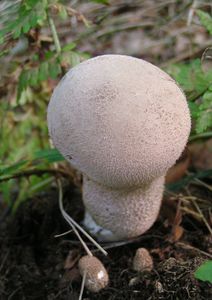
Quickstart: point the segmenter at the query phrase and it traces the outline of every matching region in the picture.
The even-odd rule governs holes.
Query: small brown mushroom
[[[97,258],[93,256],[87,255],[82,257],[79,261],[78,265],[80,273],[82,277],[85,276],[85,285],[88,290],[92,292],[97,292],[104,288],[108,285],[109,279],[108,273],[107,272],[105,268],[98,258]]]
[[[144,248],[141,248],[137,249],[135,256],[133,260],[133,268],[134,270],[139,272],[150,271],[153,269],[153,260],[148,250]]]

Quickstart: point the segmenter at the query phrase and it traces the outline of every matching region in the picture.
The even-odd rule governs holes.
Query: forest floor
[[[183,194],[178,194],[177,201],[173,201],[173,198],[165,197],[159,217],[153,227],[145,234],[129,243],[110,243],[102,245],[108,252],[108,256],[104,258],[88,241],[87,243],[96,255],[104,264],[109,274],[110,280],[108,287],[96,294],[91,293],[85,290],[83,299],[120,300],[141,299],[205,299],[209,300],[212,296],[212,289],[209,283],[199,281],[194,278],[194,271],[204,261],[212,258],[212,239],[203,223],[187,214],[179,213],[179,204],[182,200]],[[0,300],[15,299],[28,299],[47,300],[56,299],[78,299],[80,290],[81,280],[77,267],[77,263],[80,257],[85,254],[80,243],[72,233],[56,238],[55,235],[68,231],[68,226],[62,217],[58,207],[58,191],[55,189],[27,201],[20,206],[14,216],[8,216],[0,225]],[[66,210],[79,223],[83,217],[83,208],[80,190],[72,185],[67,185],[64,189],[64,205]],[[139,274],[132,270],[132,260],[137,248],[144,247],[149,250],[154,260],[154,269],[150,272]],[[212,194],[200,187],[195,187],[195,195],[201,195],[206,200],[211,200]]]
[[[212,258],[212,239],[207,224],[212,222],[211,207],[212,192],[211,187],[211,178],[207,177],[207,169],[211,168],[211,152],[203,150],[205,143],[201,141],[194,146],[193,161],[188,170],[194,174],[200,170],[205,174],[199,179],[195,176],[185,183],[175,192],[169,190],[165,190],[161,211],[153,227],[140,237],[128,242],[101,244],[108,252],[108,257],[103,256],[86,240],[93,253],[103,262],[109,274],[110,280],[108,287],[96,294],[90,292],[85,289],[83,296],[83,300],[151,300],[155,299],[178,300],[192,299],[201,300],[207,300],[212,299],[212,288],[210,284],[195,279],[194,273],[198,266],[204,261]],[[10,213],[0,197],[0,277],[0,300],[78,300],[81,283],[81,279],[77,266],[79,258],[86,253],[73,233],[58,237],[54,237],[70,229],[61,215],[58,204],[58,191],[56,187],[52,187],[49,191],[42,192],[21,204],[14,215]],[[66,24],[60,28],[60,37],[67,43],[74,40],[77,44],[77,50],[89,53],[93,56],[111,53],[115,53],[130,55],[147,60],[159,66],[163,66],[195,58],[200,58],[205,48],[211,43],[205,30],[191,18],[191,1],[124,1],[116,0],[114,5],[99,9],[97,4],[82,2],[77,8],[94,26],[85,32],[84,23],[79,24],[73,17],[71,26]],[[82,221],[84,212],[80,188],[65,180],[63,184],[64,192],[64,206],[67,212],[78,222]],[[148,249],[154,260],[154,269],[150,272],[140,274],[132,270],[132,261],[136,251],[140,246]]]

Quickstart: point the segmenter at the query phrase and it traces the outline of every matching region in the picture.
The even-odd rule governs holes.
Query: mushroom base
[[[83,222],[82,222],[83,224],[92,236],[95,236],[97,240],[102,241],[117,241],[118,239],[118,237],[111,231],[102,227],[95,222],[92,217],[88,211],[87,212],[86,210],[85,215]]]
[[[96,236],[100,241],[115,241],[132,238],[142,234],[150,228],[155,221],[158,215],[161,203],[164,183],[164,176],[157,178],[149,184],[136,189],[124,190],[115,190],[96,183],[84,176],[83,181],[83,201],[86,208],[86,215],[83,223],[91,234]]]

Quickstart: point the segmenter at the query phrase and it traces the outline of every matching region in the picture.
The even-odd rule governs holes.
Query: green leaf
[[[38,17],[36,13],[37,12],[32,12],[31,17],[31,21],[30,22],[33,29],[34,26],[35,28],[38,23],[39,18]]]
[[[30,76],[30,74],[28,70],[24,71],[26,70],[23,70],[19,78],[18,86],[18,90],[17,97],[19,99],[23,90],[26,89],[27,85],[28,87]]]
[[[207,129],[212,127],[212,92],[210,91],[208,91],[203,95],[202,102],[199,106],[199,112],[197,117],[196,126],[196,131],[197,133],[201,133],[205,131]]]
[[[72,51],[71,53],[71,57],[70,57],[71,59],[71,63],[72,67],[73,67],[79,64],[80,62],[80,54],[79,56],[78,52],[76,52]]]
[[[42,62],[39,67],[39,73],[38,77],[39,81],[42,81],[48,79],[49,75],[49,63],[47,62]]]
[[[61,72],[62,71],[61,68],[60,64],[56,61],[50,64],[49,65],[49,74],[52,79],[56,79],[57,77]]]
[[[4,43],[4,38],[0,33],[0,45]]]
[[[193,101],[203,94],[208,89],[211,84],[212,80],[212,73],[211,71],[207,72],[203,72],[200,59],[195,59],[197,60],[194,60],[189,63],[182,63],[170,66],[167,71],[179,84],[182,88],[186,94],[189,101]]]
[[[62,51],[65,51],[63,52],[72,50],[76,47],[76,43],[72,42],[70,43],[69,43],[62,48]]]
[[[200,115],[197,120],[196,125],[196,131],[197,133],[201,133],[205,131],[212,126],[212,110],[205,110],[200,113]]]
[[[50,163],[58,162],[59,161],[63,161],[64,159],[64,157],[59,153],[57,149],[44,149],[46,150],[41,150],[37,151],[34,153],[33,158],[35,160],[39,159],[40,161],[40,159],[45,160]]]
[[[15,29],[14,30],[12,35],[14,39],[18,38],[21,34],[21,27],[19,27]]]
[[[48,59],[46,60],[50,59],[55,56],[55,52],[50,51],[46,51],[48,52],[45,52],[45,59]]]
[[[197,118],[199,115],[199,105],[194,102],[189,101],[188,104],[191,114],[191,115],[193,119],[197,119]]]
[[[207,13],[201,10],[197,10],[197,14],[199,17],[202,24],[208,31],[212,36],[212,17]]]
[[[14,40],[15,39],[28,32],[32,28],[34,28],[42,25],[47,18],[47,16],[46,11],[48,6],[48,2],[43,0],[39,1],[26,0],[24,1],[20,1],[20,3],[16,5],[16,11],[17,12],[13,13],[8,12],[7,18],[4,22],[3,20],[3,25],[1,29],[0,30],[0,38],[3,39],[8,35],[9,35],[10,33]],[[15,13],[15,18],[14,16]]]
[[[36,69],[32,69],[30,72],[30,76],[28,84],[33,85],[31,86],[36,86],[38,84],[39,76],[39,72],[38,68],[34,68]]]
[[[5,55],[8,54],[9,50],[10,49],[6,49],[7,50],[3,50],[1,53],[0,51],[0,58]]]
[[[66,20],[68,16],[67,10],[66,9],[64,5],[63,7],[62,3],[60,6],[59,4],[59,16],[60,16],[62,20]]]
[[[23,28],[22,29],[23,33],[26,33],[30,30],[31,26],[31,22],[25,22],[27,23],[23,24]]]
[[[9,166],[1,167],[0,168],[0,176],[5,175],[3,176],[8,175],[9,175],[16,172],[22,168],[22,167],[26,166],[28,162],[26,161],[28,160],[23,160],[19,162],[17,162]]]
[[[91,2],[99,3],[100,4],[109,5],[109,3],[110,5],[109,0],[91,0]]]
[[[212,260],[209,260],[205,262],[195,271],[194,275],[195,277],[196,278],[202,281],[207,281],[211,283],[212,283]]]
[[[32,156],[20,161],[10,165],[11,166],[0,166],[0,179],[3,179],[9,177],[9,175],[13,175],[18,173],[26,169],[27,167],[29,170],[29,166],[33,168],[34,167],[39,163],[40,166],[42,162],[43,163],[52,163],[62,161],[64,160],[64,157],[59,153],[57,149],[43,149],[45,150],[41,150],[35,151],[32,155]]]

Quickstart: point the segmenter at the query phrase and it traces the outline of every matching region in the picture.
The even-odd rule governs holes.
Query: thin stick
[[[197,184],[205,187],[209,190],[212,191],[212,187],[204,182],[200,180],[197,178],[196,178],[193,180],[197,183],[199,183]]]
[[[77,236],[84,248],[88,255],[93,256],[91,252],[84,241],[83,240],[73,224],[72,223],[67,217],[67,213],[64,211],[63,206],[62,200],[63,196],[62,187],[60,180],[57,180],[59,189],[59,206],[62,214],[65,219],[72,228],[74,232]]]
[[[212,236],[212,230],[210,226],[202,212],[197,203],[194,199],[193,201],[192,201],[195,207],[199,213],[202,219],[209,231]]]
[[[69,223],[72,228],[74,232],[77,236],[79,240],[83,246],[85,250],[89,256],[93,256],[92,252],[90,251],[88,247],[84,241],[81,237],[74,225],[69,220],[65,218],[68,223]]]
[[[201,250],[195,247],[181,242],[177,242],[176,245],[184,249],[191,249],[196,251],[210,258],[212,258],[212,255],[211,254]]]
[[[41,175],[48,173],[56,176],[59,175],[67,178],[68,175],[70,178],[70,174],[67,172],[62,170],[50,169],[43,169],[37,170],[33,169],[35,170],[26,170],[19,173],[14,174],[10,176],[2,177],[0,178],[0,182],[8,181],[8,180],[21,178],[22,177],[29,177],[33,175],[39,176],[43,176]]]
[[[77,222],[76,222],[66,213],[67,218],[70,220],[70,223],[71,221],[74,225],[75,226],[90,240],[106,257],[109,254],[92,238]]]
[[[61,47],[59,39],[55,25],[53,20],[49,15],[49,13],[47,14],[48,20],[52,34],[53,39],[55,46],[57,54],[61,53]]]
[[[9,253],[9,251],[5,253],[7,254],[5,255],[0,266],[0,272],[1,272],[8,257]]]
[[[212,131],[208,131],[210,132],[207,132],[199,134],[191,135],[189,139],[189,142],[193,141],[197,139],[205,138],[212,137]]]
[[[187,26],[190,26],[191,25],[194,13],[197,6],[197,0],[194,0],[189,10],[187,20]]]
[[[66,235],[72,232],[74,230],[70,229],[72,230],[69,230],[65,232],[54,236],[56,238]]]
[[[181,210],[187,213],[188,214],[192,215],[198,219],[199,220],[201,220],[201,215],[194,211],[190,209],[185,207],[181,207]]]
[[[82,300],[83,293],[84,289],[86,276],[86,272],[84,272],[83,275],[81,287],[80,292],[79,299],[77,300]]]
[[[84,229],[67,214],[63,207],[62,198],[62,188],[60,180],[58,178],[57,182],[59,187],[59,201],[60,209],[62,213],[62,214],[68,223],[73,225],[85,235],[106,257],[109,254],[92,238]]]

